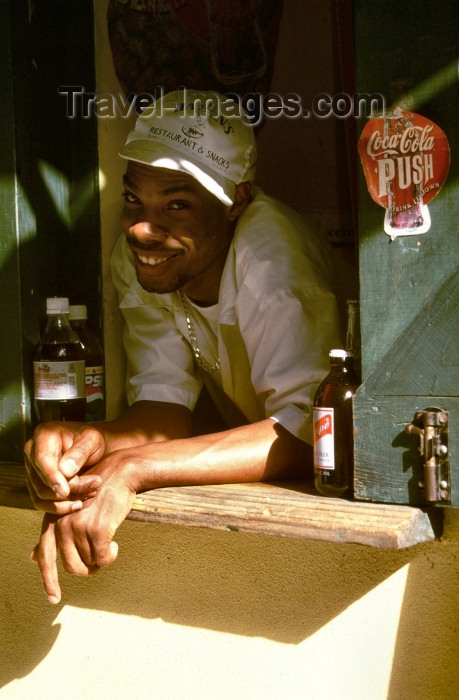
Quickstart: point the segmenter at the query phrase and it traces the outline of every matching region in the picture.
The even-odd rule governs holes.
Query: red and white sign
[[[317,469],[322,469],[333,470],[335,467],[334,454],[334,408],[314,407],[313,412],[314,459],[314,467]]]
[[[385,230],[392,238],[402,235],[412,235],[426,232],[430,226],[430,217],[426,206],[439,192],[448,174],[450,154],[447,138],[441,129],[426,117],[397,109],[392,116],[371,118],[361,134],[358,148],[369,192],[374,201],[386,209]]]

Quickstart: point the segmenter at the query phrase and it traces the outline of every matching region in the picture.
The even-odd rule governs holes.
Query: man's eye
[[[126,200],[124,201],[130,204],[135,204],[140,203],[138,199],[135,195],[130,192],[126,191],[122,192],[122,197]]]
[[[188,207],[188,203],[183,201],[178,201],[174,201],[169,203],[168,205],[168,209],[175,211],[179,211],[184,209]]]

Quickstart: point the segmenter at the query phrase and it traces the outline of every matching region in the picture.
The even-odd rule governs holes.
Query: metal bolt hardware
[[[405,427],[406,433],[420,436],[418,448],[423,477],[419,482],[419,488],[424,491],[424,500],[430,503],[440,502],[447,503],[451,501],[451,493],[448,442],[448,413],[438,408],[429,408],[423,411],[416,412],[413,422]]]

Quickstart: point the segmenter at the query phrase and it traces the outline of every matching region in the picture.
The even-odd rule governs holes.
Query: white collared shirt
[[[334,347],[341,347],[338,309],[333,290],[335,270],[326,248],[307,228],[304,220],[289,208],[256,188],[256,196],[239,219],[223,272],[220,290],[217,336],[196,307],[192,307],[193,319],[201,355],[211,364],[220,359],[222,392],[219,383],[195,366],[183,306],[178,293],[160,295],[144,291],[137,281],[132,255],[123,236],[118,240],[112,258],[112,271],[125,321],[124,340],[128,363],[127,398],[129,404],[141,400],[163,401],[181,404],[193,410],[204,381],[230,428],[244,420],[251,423],[271,417],[296,436],[312,445],[312,402],[318,384],[329,368],[328,351]]]

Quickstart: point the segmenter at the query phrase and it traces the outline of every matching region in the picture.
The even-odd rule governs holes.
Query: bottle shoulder
[[[352,396],[359,387],[360,383],[358,376],[353,372],[345,372],[331,371],[322,381],[319,385],[314,398],[314,406],[338,406],[352,397]]]
[[[61,343],[78,343],[78,335],[74,329],[71,326],[66,314],[52,314],[47,316],[47,323],[41,335],[40,342],[44,344]]]
[[[321,385],[329,384],[335,386],[360,385],[360,380],[358,374],[352,366],[345,367],[341,366],[333,366],[321,382]]]
[[[103,354],[102,347],[97,337],[88,327],[80,329],[78,334],[80,342],[86,354],[97,357],[98,356],[102,357]]]
[[[58,362],[84,360],[84,353],[79,342],[52,342],[40,342],[35,349],[33,357],[34,361],[39,361]]]

